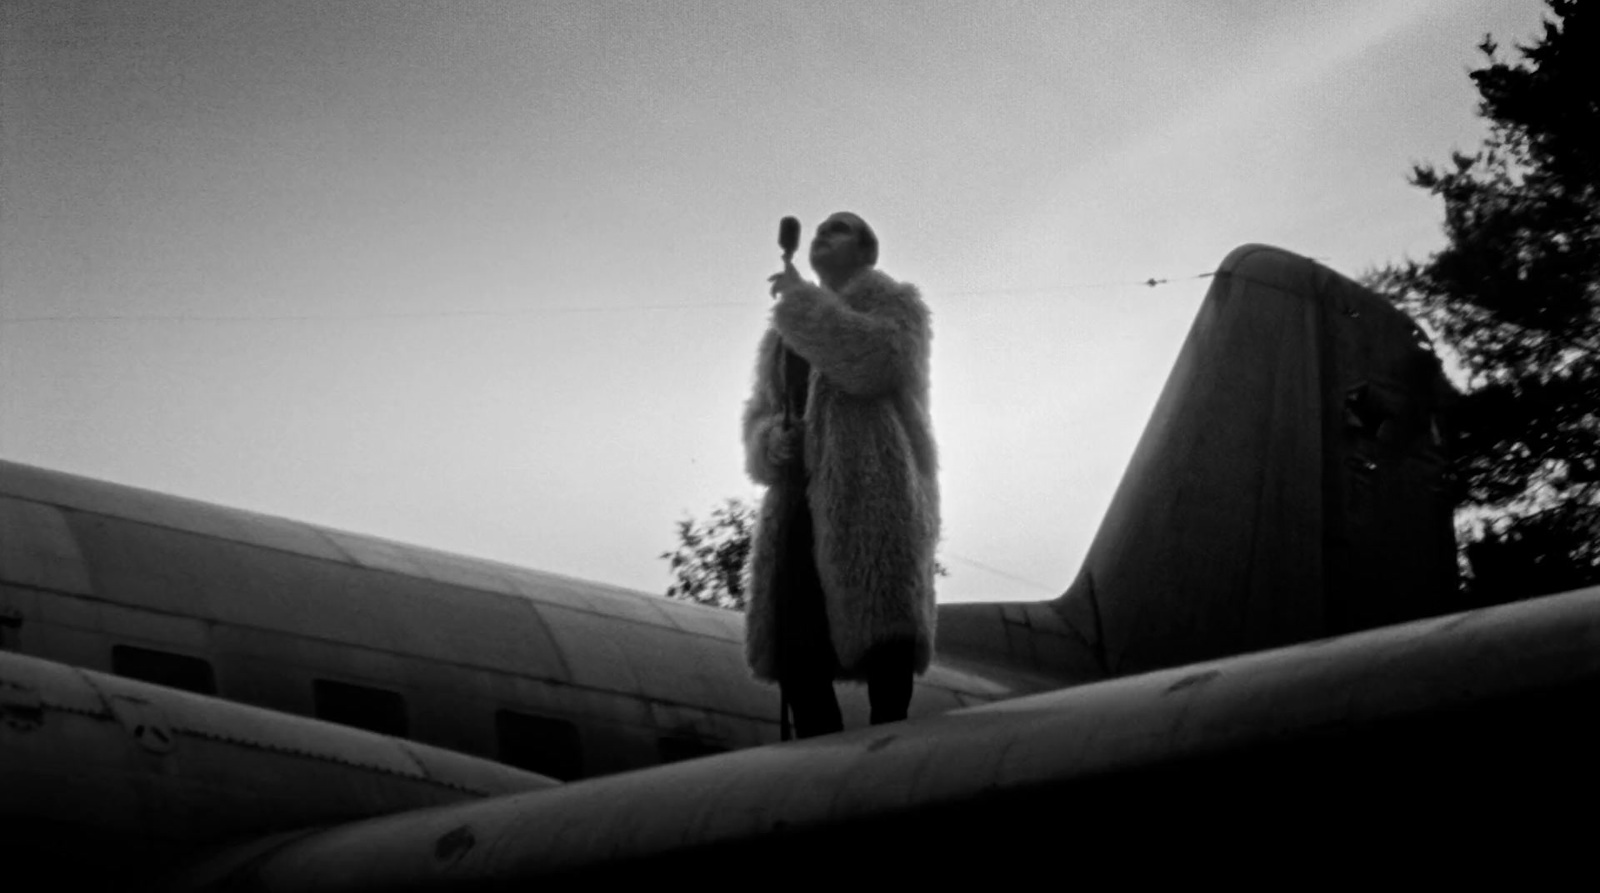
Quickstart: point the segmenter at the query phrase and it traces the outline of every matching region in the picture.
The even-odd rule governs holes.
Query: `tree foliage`
[[[1367,280],[1426,326],[1465,374],[1464,392],[1451,415],[1462,501],[1457,520],[1466,574],[1463,581],[1472,603],[1487,604],[1600,583],[1600,324],[1600,118],[1600,3],[1547,0],[1550,13],[1537,40],[1506,59],[1491,36],[1479,44],[1486,63],[1471,73],[1489,131],[1475,153],[1454,152],[1448,165],[1419,164],[1410,181],[1444,200],[1446,247],[1423,262],[1411,262],[1374,272]]]
[[[667,560],[675,581],[667,588],[667,596],[740,611],[745,609],[748,597],[742,574],[750,551],[755,512],[750,503],[730,497],[713,510],[708,520],[700,523],[688,518],[677,522],[679,545],[675,551],[661,553],[660,557]]]
[[[750,555],[756,510],[751,503],[735,498],[728,498],[715,508],[707,520],[698,522],[691,518],[677,521],[679,545],[674,551],[661,553],[659,557],[668,561],[674,581],[667,589],[666,596],[734,610],[744,611],[749,600],[743,571]],[[950,573],[937,559],[934,565],[935,576],[945,577]]]

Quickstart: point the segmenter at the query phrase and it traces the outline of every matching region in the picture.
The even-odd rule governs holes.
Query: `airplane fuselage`
[[[744,665],[741,614],[0,461],[0,516],[6,535],[0,566],[0,646],[25,654],[300,716],[315,717],[488,758],[563,780],[605,774],[776,741],[779,733],[777,691],[752,680]],[[925,715],[1066,684],[1064,672],[1018,641],[1022,662],[936,666],[918,683],[911,714]],[[966,611],[949,623],[1010,627],[997,604]],[[866,725],[864,697],[852,686],[841,692],[849,725]],[[1016,618],[1032,613],[1041,632],[1055,615],[1039,604],[1006,608]]]

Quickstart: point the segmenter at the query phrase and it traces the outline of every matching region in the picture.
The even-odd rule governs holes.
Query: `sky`
[[[1040,599],[1059,595],[1075,576],[1207,288],[1206,274],[1235,246],[1260,241],[1313,257],[1348,276],[1441,247],[1441,204],[1405,180],[1412,165],[1476,147],[1484,134],[1469,76],[1486,32],[1507,46],[1535,35],[1544,6],[1532,0],[789,3],[50,2],[0,4],[0,458],[657,593],[665,591],[677,522],[761,491],[744,476],[739,420],[771,304],[764,280],[778,269],[777,220],[794,214],[809,233],[832,211],[859,212],[881,237],[880,269],[919,287],[934,316],[931,398],[943,501],[941,601]]]

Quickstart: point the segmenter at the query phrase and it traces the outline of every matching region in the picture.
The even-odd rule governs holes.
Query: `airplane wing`
[[[0,836],[13,851],[30,853],[30,864],[81,864],[87,852],[98,865],[150,868],[193,856],[197,847],[213,846],[278,830],[304,828],[479,798],[554,787],[556,780],[488,760],[332,723],[295,716],[0,650]]]
[[[1324,873],[1425,867],[1434,878],[1539,854],[1541,868],[1582,858],[1590,824],[1558,807],[1591,803],[1600,789],[1600,732],[1592,711],[1600,686],[1600,587],[956,711],[944,716],[724,755],[538,791],[352,823],[305,835],[270,839],[221,854],[172,878],[173,889],[294,891],[467,890],[674,879],[827,884],[878,878],[914,883],[991,882],[1006,865],[1024,861],[1072,879],[1187,877],[1198,871],[1288,880]]]

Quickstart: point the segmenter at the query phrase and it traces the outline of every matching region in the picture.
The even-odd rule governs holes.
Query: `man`
[[[837,213],[819,225],[809,253],[820,286],[803,280],[790,262],[770,280],[777,303],[759,351],[755,387],[742,416],[747,471],[755,482],[768,486],[752,541],[746,652],[754,676],[778,683],[792,710],[799,738],[839,731],[843,725],[833,688],[835,678],[867,682],[873,724],[906,718],[914,675],[926,670],[932,655],[935,623],[934,552],[939,530],[936,454],[927,407],[930,328],[928,312],[916,289],[875,270],[879,245],[871,228],[855,214]]]

